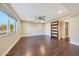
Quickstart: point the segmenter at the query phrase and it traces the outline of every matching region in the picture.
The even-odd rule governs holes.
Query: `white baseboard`
[[[18,38],[10,48],[1,56],[6,56],[6,55],[14,46],[19,40],[19,39],[22,37]],[[21,36],[24,37],[31,37],[29,36],[23,35],[25,36]],[[40,36],[38,35],[30,35],[33,36]],[[48,36],[47,34],[46,36]]]
[[[38,35],[23,35],[23,37],[27,37],[36,36],[40,36],[44,34],[40,34]],[[47,34],[46,36],[48,36]]]
[[[14,46],[19,40],[19,39],[22,37],[18,38],[10,48],[1,56],[6,56],[6,55]]]
[[[79,46],[79,43],[77,43],[70,41],[70,43],[75,45]]]

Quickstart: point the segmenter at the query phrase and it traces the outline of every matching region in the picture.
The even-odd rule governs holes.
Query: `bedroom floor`
[[[59,40],[51,38],[47,37],[49,36],[45,36],[41,35],[43,36],[39,36],[27,37],[21,38],[17,43],[9,52],[6,56],[79,56],[79,46],[73,45],[75,44],[70,44],[68,40],[64,40],[64,39]]]

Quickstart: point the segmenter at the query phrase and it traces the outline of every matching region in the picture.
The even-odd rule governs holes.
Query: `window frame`
[[[15,23],[14,30],[15,34],[16,32],[17,28],[16,30],[16,25],[17,21],[15,20],[14,19],[13,17],[9,16],[8,17],[9,22],[8,20],[9,24],[8,23],[9,28],[9,33],[11,33],[10,30],[10,20],[11,22],[10,18],[13,18],[11,19],[15,21],[15,22],[14,25]]]
[[[7,31],[6,29],[7,33],[5,34],[0,34],[0,37],[5,36],[11,34],[10,29],[10,23],[11,19],[10,21],[9,17],[13,18],[15,22],[15,26],[13,34],[14,33],[18,32],[17,31],[17,27],[16,29],[17,25],[16,26],[17,22],[16,19],[5,12],[6,11],[0,10],[2,12],[6,14],[7,16]],[[6,19],[5,18],[5,20],[6,20]]]

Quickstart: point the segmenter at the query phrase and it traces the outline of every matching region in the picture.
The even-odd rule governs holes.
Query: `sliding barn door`
[[[51,23],[51,37],[55,39],[58,39],[58,21],[55,21]]]

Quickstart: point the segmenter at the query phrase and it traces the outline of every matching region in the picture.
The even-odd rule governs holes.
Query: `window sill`
[[[5,37],[11,35],[16,34],[16,32],[10,32],[12,33],[0,35],[0,39],[2,37]]]

